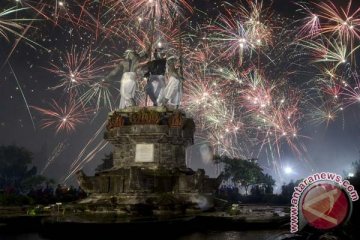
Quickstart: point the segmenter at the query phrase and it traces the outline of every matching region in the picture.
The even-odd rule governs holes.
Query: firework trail
[[[41,169],[41,174],[42,176],[47,169],[54,161],[57,158],[64,152],[69,145],[65,142],[61,142],[57,144],[57,145],[53,150],[48,159],[46,164],[42,170]]]
[[[27,20],[15,19],[7,19],[8,15],[12,15],[12,14],[21,12],[27,9],[25,8],[17,9],[14,7],[12,8],[3,10],[0,14],[0,37],[1,37],[5,38],[8,42],[10,40],[8,34],[9,33],[10,33],[16,36],[21,36],[21,34],[19,31],[24,29],[24,25],[23,22]]]
[[[29,107],[28,102],[23,91],[19,81],[14,71],[12,66],[8,60],[9,69],[10,68],[12,73],[13,73],[14,78],[16,81],[17,86],[21,93],[23,99],[26,106],[27,111],[28,113],[33,126],[34,130],[36,129],[32,114],[30,110],[30,105]]]
[[[92,137],[86,144],[82,150],[79,154],[75,161],[71,164],[70,169],[68,174],[64,179],[63,181],[65,182],[75,173],[80,169],[87,163],[91,161],[97,154],[99,152],[107,146],[108,142],[107,142],[102,139],[101,139],[95,147],[89,151],[85,157],[83,156],[86,154],[87,148],[91,146],[92,143],[98,140],[98,138],[105,128],[107,122],[105,121],[99,128]]]
[[[108,144],[109,143],[104,140],[103,140],[97,145],[86,155],[84,159],[82,159],[81,163],[78,165],[72,170],[70,170],[69,174],[64,178],[63,183],[64,183],[87,163],[88,163],[93,160],[97,153],[102,151]]]
[[[8,41],[10,41],[9,34],[12,34],[16,39],[9,53],[0,69],[1,70],[6,64],[12,55],[21,40],[24,40],[33,47],[36,46],[48,50],[36,42],[26,36],[26,35],[30,29],[33,29],[33,23],[38,19],[34,18],[24,18],[26,17],[20,18],[8,19],[9,15],[16,15],[24,12],[28,8],[19,8],[11,7],[13,8],[6,9],[0,12],[0,41],[2,37],[3,38]]]

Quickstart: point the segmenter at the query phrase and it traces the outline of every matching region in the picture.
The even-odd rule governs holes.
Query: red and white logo
[[[304,217],[308,224],[315,228],[320,229],[326,230],[331,229],[337,226],[342,224],[346,219],[349,214],[350,210],[350,204],[349,199],[346,193],[340,188],[336,185],[331,183],[318,183],[306,190],[305,194],[301,203],[302,212]]]

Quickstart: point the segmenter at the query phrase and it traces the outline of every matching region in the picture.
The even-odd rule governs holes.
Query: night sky
[[[121,31],[97,30],[93,27],[85,28],[86,24],[77,19],[81,13],[79,6],[85,1],[76,1],[80,4],[68,7],[74,12],[68,12],[57,9],[56,13],[52,5],[54,1],[37,1],[51,4],[43,6],[50,19],[37,12],[42,6],[34,1],[24,0],[23,7],[34,6],[35,9],[27,9],[0,17],[0,27],[4,19],[18,19],[31,18],[31,22],[22,21],[23,28],[13,30],[21,33],[28,27],[24,37],[18,41],[18,35],[7,31],[8,41],[0,33],[0,143],[5,145],[14,144],[25,147],[34,152],[34,163],[44,175],[61,181],[68,175],[71,165],[77,158],[85,146],[105,121],[109,110],[108,106],[92,104],[83,123],[77,124],[74,131],[61,130],[57,132],[55,127],[42,128],[44,116],[33,107],[48,108],[53,99],[60,104],[68,102],[69,92],[62,87],[55,88],[62,81],[60,76],[48,70],[56,66],[63,66],[67,52],[89,49],[91,55],[98,57],[95,65],[99,67],[92,80],[100,79],[108,74],[128,46]],[[274,160],[265,148],[257,147],[245,157],[257,157],[261,166],[280,181],[295,180],[310,174],[314,171],[329,171],[338,173],[351,172],[351,163],[359,159],[360,143],[360,103],[347,104],[347,94],[342,97],[343,111],[336,111],[337,117],[328,121],[314,121],[308,116],[314,114],[310,106],[319,103],[318,108],[328,104],[320,104],[317,99],[312,97],[312,104],[308,104],[306,100],[301,100],[301,119],[298,126],[302,141],[295,142],[304,147],[300,154],[295,153],[286,141],[279,145],[281,154]],[[281,62],[268,73],[278,76],[280,72],[291,72],[290,77],[294,79],[291,86],[302,90],[302,99],[305,99],[316,92],[323,91],[320,87],[314,87],[312,78],[320,72],[315,62],[306,57],[297,62],[297,66],[290,68]],[[272,18],[278,19],[280,15],[282,24],[276,28],[294,28],[288,30],[296,33],[306,17],[294,1],[275,0],[271,6],[267,0],[263,3],[273,11]],[[182,29],[194,28],[198,24],[207,25],[212,18],[212,24],[221,11],[225,12],[221,1],[195,0],[192,4],[194,11],[193,15],[185,11],[190,18]],[[201,157],[199,144],[189,151],[189,166],[193,168],[204,168],[211,177],[217,174],[217,167],[210,163],[206,163]],[[355,50],[348,59],[353,62],[347,68],[336,70],[338,74],[348,79],[349,85],[354,84],[352,89],[357,93],[356,80],[350,79],[349,71],[356,72],[356,60],[360,50]],[[109,145],[96,154],[89,163],[84,164],[85,173],[92,174],[94,169],[100,162],[104,154],[112,151]],[[1,0],[0,5],[0,12],[12,8],[21,8],[21,1],[9,0]],[[101,142],[103,133],[101,132],[87,148],[81,160]],[[86,11],[96,18],[101,0],[90,3]],[[288,175],[282,174],[282,179],[275,173],[288,166],[292,167],[294,172]],[[116,83],[110,90],[115,105],[117,104]],[[351,48],[355,49],[359,44],[359,36],[354,36]],[[310,56],[299,49],[297,54],[291,53],[294,59],[300,55]],[[360,32],[360,19],[353,28]],[[237,137],[240,142],[245,138],[240,132]],[[107,22],[111,17],[101,18],[101,23]],[[87,15],[83,20],[93,24]],[[228,60],[222,60],[222,65],[227,65]],[[70,178],[68,183],[73,185],[74,179]],[[273,160],[279,168],[275,171]],[[336,38],[333,33],[323,33],[330,34],[331,38]],[[341,7],[334,0],[334,6]],[[357,7],[354,2],[352,12]],[[360,18],[360,13],[353,17]],[[293,58],[286,58],[289,62]],[[204,140],[197,140],[198,144]],[[57,13],[59,18],[55,20]]]

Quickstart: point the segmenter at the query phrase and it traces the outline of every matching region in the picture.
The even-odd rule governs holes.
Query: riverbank
[[[43,238],[54,239],[61,239],[68,238],[70,233],[81,233],[82,237],[93,238],[109,237],[121,233],[126,235],[130,234],[135,237],[162,236],[165,238],[171,235],[176,236],[181,236],[195,232],[218,231],[228,231],[255,230],[266,229],[270,230],[279,229],[287,230],[287,223],[290,221],[287,215],[280,215],[275,213],[280,207],[274,208],[266,206],[259,207],[251,206],[241,206],[239,214],[233,215],[223,212],[190,213],[180,216],[172,214],[147,217],[129,216],[112,212],[93,213],[85,212],[75,212],[73,207],[69,206],[52,206],[54,207],[40,210],[36,214],[36,208],[32,207],[12,208],[0,208],[0,232],[9,234],[30,233],[28,232],[39,233]]]

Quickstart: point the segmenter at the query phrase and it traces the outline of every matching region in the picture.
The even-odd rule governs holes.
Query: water
[[[264,230],[262,231],[259,230],[255,231],[233,231],[215,232],[199,233],[195,233],[182,237],[178,238],[178,240],[220,240],[218,239],[225,240],[268,240],[272,239],[285,231]]]
[[[274,230],[255,230],[253,231],[218,231],[198,232],[185,235],[180,237],[172,236],[170,235],[166,237],[166,239],[183,240],[273,240],[277,238],[280,234],[286,231]],[[0,235],[0,240],[46,240],[47,238],[42,237],[39,233],[28,233],[27,234],[9,235]],[[130,239],[135,239],[130,237],[121,236],[121,240]],[[112,239],[120,239],[119,236],[115,238],[115,235]],[[103,239],[108,239],[105,234]],[[149,237],[149,239],[157,239],[155,238]],[[71,239],[70,237],[67,239]]]
[[[46,239],[41,237],[40,238],[39,234],[35,233],[31,233],[27,234],[23,234],[13,235],[15,234],[8,235],[4,235],[0,234],[0,240],[41,240]]]

